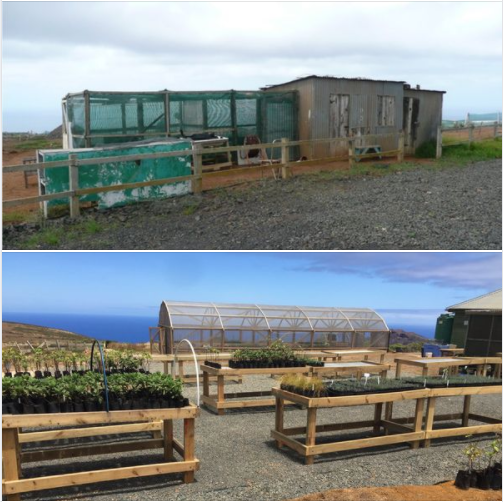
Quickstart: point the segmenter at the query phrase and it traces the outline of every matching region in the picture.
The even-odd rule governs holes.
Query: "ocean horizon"
[[[130,343],[140,343],[149,342],[149,327],[157,326],[158,316],[136,316],[73,314],[47,313],[27,313],[3,312],[3,321],[23,323],[69,331],[92,338]],[[390,329],[409,331],[431,339],[434,337],[435,325],[425,325],[403,322],[398,323],[389,323]]]

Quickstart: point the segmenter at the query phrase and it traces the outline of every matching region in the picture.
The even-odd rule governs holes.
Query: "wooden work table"
[[[240,369],[225,367],[219,369],[204,365],[200,367],[203,374],[203,389],[202,402],[206,406],[220,415],[224,414],[226,409],[268,406],[273,406],[275,402],[270,390],[265,391],[225,393],[225,377],[252,375],[270,375],[303,374],[307,376],[313,376],[329,374],[336,374],[350,371],[359,376],[366,372],[378,373],[384,377],[390,366],[366,361],[348,361],[346,362],[327,363],[324,367],[313,366],[278,368],[246,368]],[[217,394],[210,394],[210,376],[217,377]],[[243,398],[263,397],[261,399],[242,399]]]
[[[463,366],[476,365],[477,367],[477,374],[485,376],[486,372],[485,366],[492,364],[496,366],[495,375],[501,375],[501,368],[502,358],[490,357],[486,358],[480,357],[454,357],[450,358],[446,357],[431,358],[423,358],[413,359],[397,358],[395,359],[396,367],[396,376],[397,378],[401,376],[402,368],[404,366],[414,366],[422,368],[422,376],[428,376],[429,370],[433,369],[437,371],[442,368],[448,368],[449,370]]]
[[[275,420],[275,428],[270,432],[278,448],[286,446],[305,457],[306,464],[313,464],[315,455],[401,443],[410,443],[412,448],[417,448],[421,445],[428,447],[432,439],[494,432],[502,434],[501,419],[470,412],[471,398],[475,396],[494,394],[501,395],[502,385],[483,386],[448,388],[430,388],[393,392],[335,397],[310,398],[273,387],[272,392],[276,399]],[[358,420],[358,413],[355,409],[355,421],[345,423],[316,425],[317,410],[321,408],[332,408],[356,406],[374,405],[374,420]],[[284,412],[285,402],[292,402],[303,406],[307,412],[307,422],[305,427],[284,428]],[[330,442],[324,437],[323,443],[316,444],[316,433],[321,432],[332,432],[371,428],[371,437]],[[462,412],[435,416],[435,405],[439,398],[464,396]],[[416,400],[415,414],[411,417],[393,419],[393,404],[405,400]],[[460,420],[461,419],[461,425],[447,428],[434,429],[435,422]],[[306,436],[304,441],[295,439],[291,436]],[[480,422],[476,425],[470,425],[470,421]],[[425,405],[427,413],[423,421]]]
[[[194,480],[194,473],[199,467],[199,462],[195,456],[195,446],[194,439],[195,419],[199,414],[199,409],[192,404],[182,408],[139,410],[130,410],[103,412],[2,415],[2,438],[3,470],[2,491],[8,500],[20,500],[20,493],[99,482],[171,473],[183,473],[184,482],[189,483]],[[66,464],[68,458],[150,449],[161,447],[164,451],[164,462],[160,463],[88,471],[31,478],[22,478],[22,462],[36,462],[59,459]],[[154,431],[153,439],[140,439],[103,445],[93,442],[70,447],[57,445],[37,451],[22,451],[21,445],[28,442],[58,440],[79,437],[91,437],[106,434],[122,434],[141,431]],[[183,444],[173,437],[173,420],[183,420],[184,424]],[[20,433],[21,428],[50,428],[49,430],[25,433]],[[175,460],[174,450],[181,456],[183,460]],[[58,430],[54,427],[79,426]]]

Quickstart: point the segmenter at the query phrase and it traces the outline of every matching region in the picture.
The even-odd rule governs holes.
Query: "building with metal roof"
[[[472,356],[493,356],[502,351],[502,290],[500,289],[446,308],[446,311],[455,313],[453,324],[451,339],[451,343],[455,344],[459,347],[465,347],[465,355]]]
[[[413,88],[404,81],[380,80],[365,78],[351,78],[310,75],[280,84],[266,86],[263,90],[272,92],[285,91],[297,91],[299,95],[299,139],[308,140],[333,138],[335,142],[315,145],[313,149],[307,146],[301,146],[301,155],[307,158],[316,158],[331,157],[347,153],[347,138],[374,135],[389,135],[389,139],[381,136],[379,140],[382,150],[393,150],[398,148],[397,132],[404,131],[405,153],[413,154],[416,148],[427,141],[436,140],[437,130],[441,125],[443,95],[445,91],[424,90],[417,86]]]
[[[248,304],[225,304],[164,301],[160,305],[158,339],[159,353],[173,353],[177,343],[183,339],[189,339],[196,349],[204,350],[205,347],[214,347],[223,350],[246,347],[266,346],[276,340],[281,340],[295,348],[302,349],[359,348],[364,347],[387,348],[389,343],[389,329],[383,318],[372,309],[364,308],[346,308],[283,306]]]

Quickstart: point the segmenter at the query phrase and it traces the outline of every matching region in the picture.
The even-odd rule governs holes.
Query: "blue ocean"
[[[64,314],[40,313],[19,313],[3,312],[3,321],[19,322],[41,326],[66,330],[82,335],[101,340],[109,340],[130,343],[149,342],[149,327],[156,326],[158,322],[157,316],[128,316]]]
[[[110,340],[131,343],[149,342],[149,328],[157,325],[158,320],[157,316],[117,316],[46,313],[19,313],[3,312],[3,321],[11,321],[67,330],[82,335],[101,340]],[[428,338],[434,338],[435,324],[427,325],[409,324],[404,322],[399,325],[395,323],[391,324],[390,328],[413,332]]]

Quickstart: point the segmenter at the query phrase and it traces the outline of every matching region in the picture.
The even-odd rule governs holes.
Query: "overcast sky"
[[[60,100],[67,93],[85,90],[185,90],[256,89],[264,85],[280,83],[309,74],[401,80],[430,89],[445,90],[444,118],[463,119],[466,113],[500,112],[502,92],[502,2],[348,3],[256,3],[44,2],[3,2],[2,113],[4,131],[50,130],[61,123]]]

